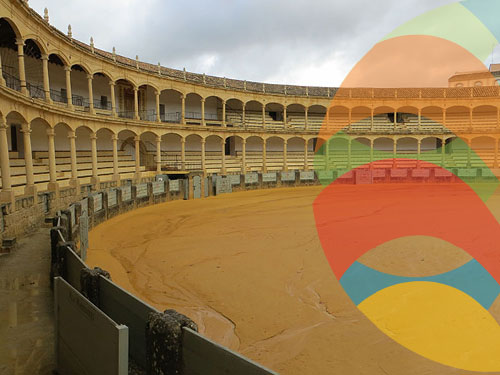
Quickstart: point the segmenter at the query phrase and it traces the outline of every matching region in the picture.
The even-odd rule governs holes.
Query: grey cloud
[[[346,72],[376,43],[386,34],[402,23],[426,11],[453,2],[449,0],[379,0],[375,1],[359,0],[344,1],[312,0],[210,0],[181,1],[167,0],[125,1],[121,3],[125,9],[117,18],[110,6],[103,6],[102,1],[71,2],[58,0],[30,0],[30,5],[40,12],[46,3],[51,11],[51,22],[65,31],[68,23],[74,24],[74,35],[86,41],[93,35],[97,46],[109,50],[116,45],[118,53],[134,58],[137,53],[142,60],[175,68],[185,67],[191,71],[250,80],[265,81],[272,80],[279,83],[309,83],[295,81],[292,73],[308,65],[320,65],[336,54],[345,56]],[[325,76],[324,85],[341,84],[338,73],[326,71],[314,73]],[[212,56],[215,63],[207,67],[203,60],[203,56]],[[311,77],[315,84],[321,83],[321,78]]]

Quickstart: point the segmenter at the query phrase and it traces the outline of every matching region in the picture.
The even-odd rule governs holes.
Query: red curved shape
[[[323,190],[315,200],[313,206],[317,230],[326,256],[334,273],[339,280],[354,261],[368,251],[383,243],[400,237],[421,235],[437,237],[449,242],[469,253],[500,283],[500,226],[486,205],[470,187],[461,180],[448,184],[425,183],[421,184],[366,185],[348,186],[339,184],[337,180]],[[433,164],[421,162],[422,167],[440,168]]]

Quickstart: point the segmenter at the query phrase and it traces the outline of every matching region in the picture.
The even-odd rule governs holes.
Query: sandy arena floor
[[[198,325],[203,334],[282,374],[402,375],[411,374],[472,374],[432,362],[400,346],[378,330],[353,304],[335,278],[327,262],[317,236],[312,208],[313,201],[321,191],[321,187],[267,190],[236,193],[202,200],[176,201],[137,210],[112,219],[96,227],[90,234],[89,266],[99,265],[110,272],[115,282],[159,309],[173,308],[191,317]],[[471,257],[443,241],[428,238],[425,248],[415,248],[410,240],[399,239],[379,248],[363,257],[362,262],[383,271],[389,268],[408,275],[443,272],[465,263]],[[407,269],[408,257],[416,257],[419,270]],[[498,299],[490,311],[497,317],[500,306]],[[439,247],[439,257],[435,250]]]

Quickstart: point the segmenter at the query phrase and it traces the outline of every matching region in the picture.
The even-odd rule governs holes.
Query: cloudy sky
[[[326,86],[338,86],[357,61],[377,42],[396,27],[410,19],[437,6],[448,4],[453,0],[199,0],[186,1],[178,0],[29,0],[29,5],[42,15],[45,7],[49,9],[50,23],[66,33],[68,24],[72,25],[73,37],[87,43],[92,35],[96,47],[110,51],[114,45],[118,54],[133,58],[137,55],[144,61],[180,69],[184,67],[189,71],[233,78],[265,82]],[[500,62],[500,50],[498,47],[493,57],[496,62]]]

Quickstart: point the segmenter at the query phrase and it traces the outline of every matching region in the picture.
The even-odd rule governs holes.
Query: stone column
[[[226,141],[225,139],[221,139],[221,149],[222,153],[221,160],[221,172],[222,174],[226,174],[225,157],[225,149]]]
[[[442,167],[444,167],[445,163],[445,158],[446,142],[446,138],[443,137],[442,140],[442,145],[441,149],[442,147],[441,153],[442,151]]]
[[[347,166],[349,170],[351,169],[352,159],[352,141],[349,137],[348,142],[348,164]]]
[[[395,129],[397,125],[397,112],[394,112],[394,119],[393,123]]]
[[[288,169],[287,153],[288,149],[287,144],[287,140],[284,140],[283,145],[283,167],[286,172]]]
[[[56,166],[55,142],[55,133],[54,129],[50,128],[48,130],[47,128],[48,144],[49,168],[49,180],[48,189],[54,191],[58,190]]]
[[[262,125],[265,130],[266,128],[266,120],[265,113],[266,115],[265,106],[266,108],[265,104],[262,104]]]
[[[308,128],[308,107],[305,107],[305,129],[307,132]]]
[[[0,193],[0,201],[14,203],[14,195],[12,190],[12,186],[10,170],[9,149],[8,143],[7,132],[8,126],[3,118],[0,118],[0,158],[2,185],[2,189]]]
[[[396,162],[397,148],[397,139],[393,139],[393,168],[397,167],[396,166]]]
[[[184,170],[186,169],[185,146],[186,141],[185,138],[181,138],[181,169]]]
[[[467,143],[468,147],[467,152],[467,167],[471,168],[471,140],[469,139],[467,139]]]
[[[328,170],[329,168],[329,161],[330,147],[330,143],[328,138],[325,142],[326,145],[324,149],[325,149],[325,169]]]
[[[72,97],[71,78],[71,67],[67,66],[64,67],[66,78],[66,83],[67,101],[67,105],[69,108],[73,108]]]
[[[374,160],[374,139],[370,139],[370,162],[371,164]]]
[[[140,161],[140,136],[136,136],[135,138],[134,136],[135,146],[135,178],[138,180],[140,180],[141,176]]]
[[[185,110],[185,100],[186,100],[184,95],[182,95],[181,98],[181,123],[182,125],[186,125]]]
[[[240,173],[245,174],[246,172],[246,139],[243,139],[242,142],[242,172]]]
[[[472,131],[473,129],[473,114],[472,107],[470,107],[469,110],[469,130]]]
[[[495,147],[494,168],[498,168],[499,166],[498,154],[499,152],[499,140],[497,137]]]
[[[371,111],[371,115],[370,120],[371,122],[370,125],[371,123],[370,127],[372,132],[374,129],[374,110],[372,107]]]
[[[117,182],[117,184],[120,180],[119,170],[118,151],[118,136],[115,134],[112,135],[113,153],[113,180]]]
[[[3,76],[2,64],[1,59],[1,55],[0,57],[0,84],[1,86],[5,86],[6,84],[5,80]]]
[[[97,134],[94,132],[90,134],[91,144],[92,166],[92,172],[91,183],[97,187],[98,182],[99,184],[98,171],[98,166],[97,145]]]
[[[50,95],[50,87],[49,76],[48,61],[49,59],[47,54],[43,54],[41,57],[42,61],[43,84],[45,95],[45,100],[50,103],[52,102]]]
[[[283,110],[283,116],[284,124],[284,128],[287,129],[287,107],[288,106],[284,105]]]
[[[267,171],[267,143],[266,139],[263,139],[263,151],[262,155],[263,159],[263,167],[262,169],[265,174]]]
[[[328,107],[327,109],[325,118],[326,124],[326,129],[329,129],[330,127],[330,112]]]
[[[159,175],[161,172],[162,159],[161,156],[161,138],[162,137],[158,136],[156,138],[156,170]]]
[[[205,115],[205,100],[203,97],[201,100],[201,124],[202,126],[206,126]]]
[[[447,124],[446,117],[446,108],[443,108],[443,121],[442,123],[444,128],[446,129]]]
[[[156,107],[156,120],[157,122],[161,122],[160,111],[160,93],[159,91],[155,91]]]
[[[136,87],[133,88],[134,94],[134,118],[135,120],[139,120],[140,119],[139,114],[138,95],[138,88]]]
[[[304,141],[304,170],[307,171],[309,170],[308,151],[308,141],[306,138]]]
[[[418,109],[418,130],[421,130],[421,121],[422,113],[421,109]]]
[[[28,95],[26,84],[25,63],[24,62],[24,42],[21,38],[17,38],[16,43],[18,51],[18,60],[19,76],[21,92],[25,95]]]
[[[348,130],[351,131],[352,129],[352,108],[349,108],[348,111]]]
[[[91,74],[87,74],[88,87],[89,103],[89,111],[91,114],[95,114],[93,98],[93,87],[92,83],[93,77]]]
[[[111,105],[112,111],[112,116],[115,117],[117,116],[116,108],[115,89],[115,82],[114,82],[110,80],[109,82],[110,90]]]
[[[246,105],[247,104],[243,103],[242,110],[242,126],[243,126],[245,130],[247,126],[246,125],[246,113],[245,109]]]
[[[201,161],[203,174],[206,175],[206,159],[205,155],[206,145],[206,141],[203,137],[201,140]]]
[[[78,179],[77,161],[76,146],[76,132],[74,131],[69,131],[68,136],[68,138],[70,142],[70,146],[71,168],[71,175],[70,186],[74,187],[78,187],[79,184]]]
[[[224,100],[222,100],[222,126],[225,127],[227,126],[226,121],[226,101]]]
[[[31,139],[31,130],[29,124],[26,123],[22,125],[21,131],[23,134],[24,148],[24,152],[26,175],[26,180],[25,195],[36,195],[34,175],[32,154]]]
[[[417,142],[417,168],[420,168],[421,152],[421,144],[422,140],[420,139],[418,139]]]

